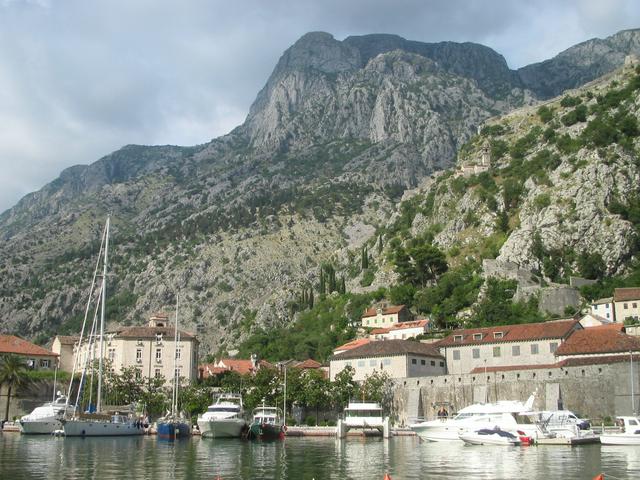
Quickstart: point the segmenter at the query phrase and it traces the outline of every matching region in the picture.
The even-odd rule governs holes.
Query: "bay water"
[[[589,480],[603,471],[606,479],[640,479],[640,447],[588,445],[572,447],[556,446],[503,447],[499,446],[466,446],[460,443],[427,443],[413,436],[388,438],[352,437],[343,440],[327,437],[288,438],[284,441],[262,442],[195,438],[172,442],[160,441],[155,437],[85,438],[62,438],[4,433],[0,435],[0,480],[34,479],[220,479],[224,480],[245,479],[307,479],[323,480],[327,479],[382,480],[386,472],[395,480],[418,479],[502,479]]]

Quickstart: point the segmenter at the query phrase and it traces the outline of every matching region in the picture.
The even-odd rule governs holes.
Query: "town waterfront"
[[[394,480],[417,479],[536,479],[591,480],[597,473],[605,472],[607,478],[623,479],[640,478],[640,450],[635,447],[616,447],[593,445],[574,447],[472,447],[461,444],[425,443],[414,437],[398,437],[388,440],[377,438],[289,438],[282,442],[245,442],[238,440],[191,439],[174,443],[159,441],[154,437],[110,438],[55,438],[4,433],[0,435],[0,478],[14,480],[26,478],[33,479],[125,478],[136,479],[213,479],[219,476],[222,480],[245,479],[352,479],[381,480],[387,471]]]

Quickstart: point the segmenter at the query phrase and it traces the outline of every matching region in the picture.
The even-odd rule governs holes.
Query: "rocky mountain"
[[[431,182],[430,175],[452,166],[461,148],[487,119],[536,102],[563,87],[576,85],[621,65],[626,54],[637,52],[639,31],[626,31],[588,47],[578,46],[545,63],[512,72],[499,54],[484,46],[473,44],[411,42],[393,35],[370,35],[337,41],[327,33],[308,33],[285,52],[251,108],[245,123],[229,134],[196,147],[154,146],[127,146],[89,165],[68,168],[59,177],[0,216],[0,330],[41,338],[76,329],[88,283],[99,230],[107,213],[113,214],[113,276],[108,317],[115,323],[140,323],[155,310],[171,308],[176,290],[186,299],[182,324],[201,333],[205,350],[231,346],[258,325],[289,323],[295,310],[293,300],[301,287],[316,282],[319,264],[333,262],[352,286],[358,284],[347,264],[353,252],[386,226],[403,191]],[[443,245],[463,229],[464,215],[437,233]],[[517,258],[517,247],[504,243],[502,257],[526,264],[526,258]],[[622,264],[612,255],[612,272]],[[480,224],[490,221],[477,213]]]

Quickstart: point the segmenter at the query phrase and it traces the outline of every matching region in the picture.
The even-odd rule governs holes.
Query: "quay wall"
[[[639,410],[640,398],[640,365],[633,364],[633,396],[635,404],[632,408],[631,364],[627,362],[577,366],[558,368],[515,369],[507,371],[441,375],[436,377],[421,377],[400,379],[395,382],[393,405],[393,417],[396,425],[406,426],[419,418],[435,418],[439,404],[446,403],[450,414],[470,404],[487,401],[508,400],[526,401],[530,395],[535,393],[534,410],[554,410],[562,408],[578,412],[586,418],[598,421],[608,416],[629,415]]]

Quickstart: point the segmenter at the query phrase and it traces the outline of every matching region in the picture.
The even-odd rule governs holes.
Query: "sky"
[[[0,212],[12,207],[22,197],[55,179],[66,166],[89,164],[126,144],[155,144],[198,145],[226,133],[243,122],[252,103],[284,51],[308,31],[327,31],[340,41],[351,34],[392,33],[417,42],[470,41],[487,45],[503,55],[512,69],[550,58],[572,45],[596,37],[603,38],[624,29],[640,27],[640,0],[225,0],[0,0]]]

